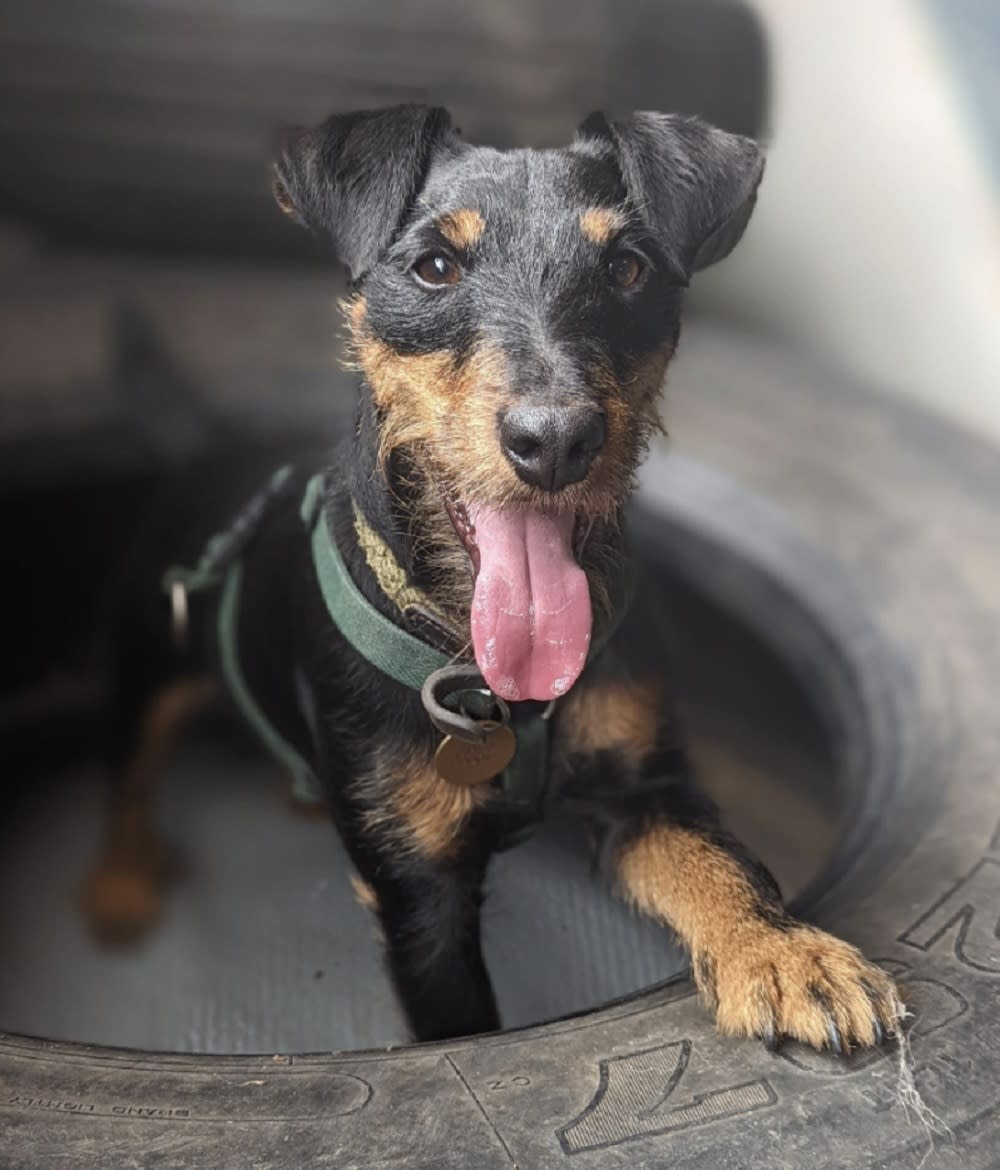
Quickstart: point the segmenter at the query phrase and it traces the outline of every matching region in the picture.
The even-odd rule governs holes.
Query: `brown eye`
[[[458,265],[448,257],[440,253],[436,253],[424,257],[418,261],[413,270],[419,281],[424,284],[434,286],[453,285],[461,279],[461,271]]]
[[[635,253],[627,252],[620,252],[610,260],[608,266],[608,274],[613,283],[622,289],[634,286],[642,272],[642,263]]]

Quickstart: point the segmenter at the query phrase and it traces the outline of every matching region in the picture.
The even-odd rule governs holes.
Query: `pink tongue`
[[[583,669],[589,650],[592,618],[587,576],[574,560],[571,547],[574,516],[551,516],[541,512],[499,511],[484,507],[471,509],[480,559],[471,614],[471,628],[477,665],[494,693],[508,700],[549,700],[567,692]]]

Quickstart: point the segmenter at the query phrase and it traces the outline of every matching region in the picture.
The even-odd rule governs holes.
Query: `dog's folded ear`
[[[754,140],[725,132],[697,118],[651,112],[637,112],[620,121],[609,121],[601,112],[590,115],[579,128],[577,141],[582,144],[595,141],[609,144],[614,151],[628,197],[668,255],[687,276],[726,257],[738,243],[751,216],[764,167],[763,151]]]
[[[338,259],[349,269],[354,280],[363,275],[395,235],[419,191],[435,148],[455,136],[448,111],[439,107],[408,105],[332,116],[317,127],[289,132],[273,169],[272,190],[278,206],[300,224],[331,236]]]

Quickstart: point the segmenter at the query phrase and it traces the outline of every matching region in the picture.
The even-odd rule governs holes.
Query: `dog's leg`
[[[839,1052],[876,1044],[899,1028],[903,1007],[892,980],[850,945],[787,914],[772,875],[729,834],[721,829],[714,804],[695,791],[682,751],[663,748],[664,737],[655,730],[662,718],[655,690],[643,686],[615,684],[582,695],[567,711],[570,732],[575,729],[591,753],[589,766],[603,772],[592,788],[600,803],[593,807],[607,832],[605,855],[621,892],[639,910],[672,927],[691,953],[694,980],[723,1033],[760,1037],[773,1047],[784,1035]],[[590,720],[585,731],[579,720],[584,715]],[[584,771],[589,764],[582,757],[577,763]]]
[[[166,867],[165,852],[151,824],[151,802],[156,780],[179,727],[194,713],[203,708],[215,692],[214,681],[207,679],[185,679],[173,681],[155,694],[139,720],[137,728],[127,737],[130,742],[125,761],[113,779],[109,830],[103,852],[79,888],[79,906],[96,938],[105,943],[132,942],[156,922],[162,905],[162,884]]]
[[[472,830],[475,811],[488,794],[449,784],[437,775],[431,757],[420,749],[397,748],[383,743],[350,791],[354,797],[335,811],[335,818],[360,876],[364,904],[377,914],[391,976],[415,1040],[435,1040],[498,1029],[497,1008],[480,947],[481,888],[488,855]]]
[[[400,1002],[416,1041],[437,1040],[499,1029],[499,1017],[480,945],[481,868],[453,868],[413,862],[389,875],[384,870],[369,881],[385,945],[387,964]]]
[[[776,885],[767,870],[715,824],[715,816],[704,809],[700,824],[686,815],[678,820],[663,803],[652,816],[624,826],[614,853],[614,869],[623,894],[638,908],[672,927],[691,951],[693,975],[705,1002],[715,1013],[719,1029],[727,1034],[760,1036],[772,1047],[785,1035],[838,1052],[877,1044],[899,1027],[903,1007],[891,979],[848,944],[785,913]]]

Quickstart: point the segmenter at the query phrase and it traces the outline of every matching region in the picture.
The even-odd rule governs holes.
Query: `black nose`
[[[522,481],[545,490],[555,491],[584,479],[605,441],[606,429],[604,415],[590,407],[555,407],[526,406],[513,408],[504,418],[500,427],[500,438],[505,453]]]

